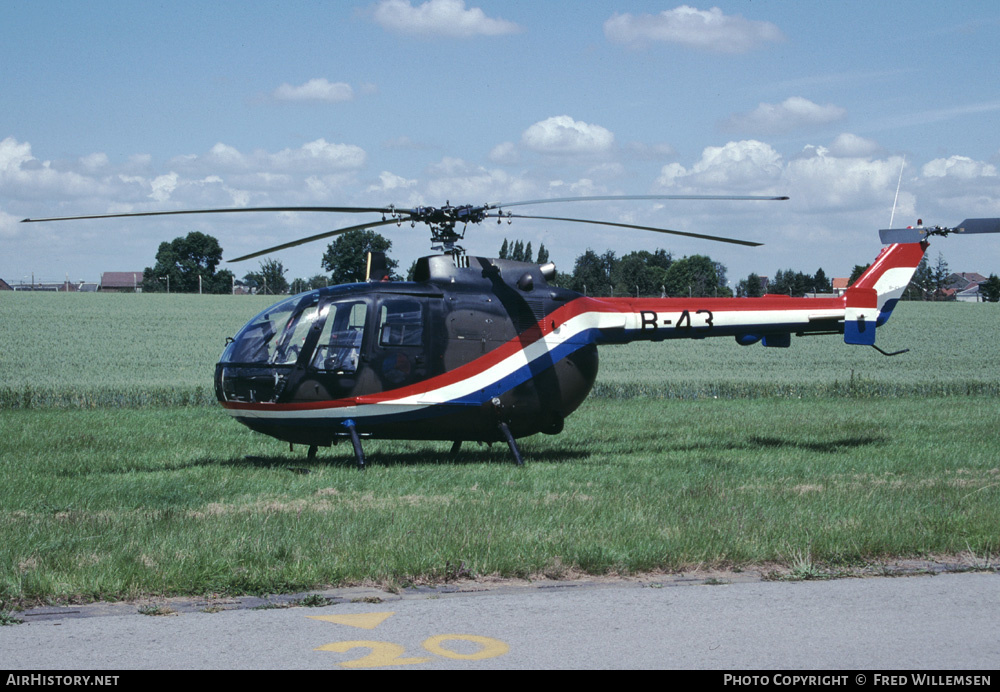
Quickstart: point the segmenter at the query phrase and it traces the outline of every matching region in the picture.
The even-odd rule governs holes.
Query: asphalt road
[[[748,670],[826,669],[871,671],[953,669],[995,671],[1000,665],[1000,574],[995,572],[797,582],[692,580],[551,583],[513,586],[426,589],[394,595],[372,590],[327,591],[334,605],[254,610],[250,599],[214,603],[221,612],[204,612],[207,604],[194,601],[169,602],[173,615],[141,615],[135,603],[40,609],[21,614],[25,624],[0,628],[0,667],[6,679],[12,670],[247,669],[332,669],[390,667],[408,669],[715,669]],[[875,684],[870,673],[864,686]]]

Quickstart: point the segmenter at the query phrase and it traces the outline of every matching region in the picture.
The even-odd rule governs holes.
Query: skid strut
[[[350,435],[356,458],[358,470],[365,470],[365,460],[360,438],[357,432],[354,421],[351,419],[343,421],[343,424],[347,429]]]
[[[501,420],[498,424],[499,430],[506,440],[510,450],[514,457],[515,463],[519,466],[523,466],[524,462],[515,439],[506,423]]]

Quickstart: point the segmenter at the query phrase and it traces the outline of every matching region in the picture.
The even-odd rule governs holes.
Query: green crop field
[[[452,460],[446,443],[365,441],[369,470],[356,472],[349,444],[322,451],[317,459],[238,425],[213,402],[212,371],[223,342],[272,299],[220,296],[6,294],[0,302],[0,612],[43,602],[176,594],[224,594],[281,592],[366,582],[393,588],[460,577],[608,574],[768,565],[809,578],[910,558],[962,557],[967,564],[995,569],[1000,552],[1000,370],[997,353],[1000,313],[996,305],[900,304],[878,341],[886,350],[912,348],[910,353],[889,359],[868,348],[847,346],[836,336],[794,339],[790,349],[739,346],[729,339],[604,347],[596,392],[567,423],[563,434],[523,439],[526,467],[514,467],[504,446],[467,447]]]
[[[912,349],[909,354],[888,358],[869,348],[845,345],[839,336],[794,338],[790,348],[740,347],[730,338],[607,346],[600,350],[601,367],[594,393],[598,397],[739,398],[766,396],[1000,395],[1000,304],[900,303],[889,323],[878,331],[878,344],[886,350]],[[213,368],[227,338],[276,298],[261,296],[9,293],[0,297],[0,407],[81,406],[213,403]]]

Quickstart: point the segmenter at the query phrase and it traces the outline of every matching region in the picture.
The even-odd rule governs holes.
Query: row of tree
[[[498,255],[499,259],[506,259],[524,262],[542,264],[549,262],[549,253],[544,244],[540,244],[537,256],[533,256],[532,245],[530,241],[525,245],[520,239],[512,243],[505,238]]]
[[[694,255],[675,260],[670,252],[660,249],[654,252],[634,251],[620,257],[612,250],[599,254],[589,248],[575,259],[572,273],[558,273],[553,281],[556,285],[594,296],[732,296],[726,277],[726,267],[705,255]],[[285,276],[287,271],[279,260],[267,258],[261,262],[257,271],[248,272],[240,282],[259,293],[277,294],[296,293],[325,286],[363,281],[365,277],[367,253],[371,251],[385,253],[387,267],[395,281],[403,278],[397,273],[398,262],[387,257],[393,243],[372,230],[353,230],[339,236],[329,244],[321,259],[321,265],[328,273],[289,282]],[[155,266],[144,270],[142,289],[147,292],[175,291],[180,292],[230,293],[236,280],[231,270],[216,270],[222,258],[222,248],[214,237],[198,232],[159,245]],[[921,260],[904,298],[914,300],[936,300],[945,298],[950,271],[941,253],[932,267],[926,257]],[[766,293],[795,296],[832,292],[831,282],[820,267],[813,275],[788,269],[777,272],[766,285]],[[531,244],[504,239],[498,256],[503,259],[544,264],[550,259],[547,249],[541,243],[536,256]],[[764,283],[759,275],[752,273],[737,283],[735,295],[745,297],[758,297],[765,293]],[[1000,278],[992,274],[982,289],[987,300],[1000,301]],[[856,265],[849,280],[852,284],[869,266]]]

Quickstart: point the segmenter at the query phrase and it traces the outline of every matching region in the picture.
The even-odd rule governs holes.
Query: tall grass
[[[601,366],[593,396],[611,398],[745,398],[774,397],[995,396],[1000,394],[1000,351],[992,346],[1000,341],[1000,306],[992,304],[902,303],[878,334],[879,344],[887,350],[912,349],[908,354],[887,358],[872,349],[846,345],[837,335],[793,339],[791,348],[740,347],[730,338],[607,346],[600,350]],[[275,299],[263,296],[122,295],[6,293],[0,297],[0,409],[18,408],[203,405],[215,402],[211,379],[226,338]]]
[[[275,301],[274,296],[221,296],[170,294],[76,294],[6,293],[0,300],[0,408],[196,405],[214,403],[213,380],[214,366],[224,347],[226,336],[232,336],[255,314]]]

